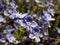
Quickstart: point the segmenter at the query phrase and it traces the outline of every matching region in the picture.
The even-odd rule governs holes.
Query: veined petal
[[[27,13],[23,14],[18,12],[17,14],[16,12],[16,18],[23,18],[29,14]]]
[[[16,43],[16,38],[11,34],[7,34],[6,36],[7,40],[11,43]]]
[[[55,11],[54,9],[49,9],[49,7],[47,11],[50,13],[51,13],[52,17],[53,15],[54,17]]]
[[[15,22],[19,24],[21,25],[19,26],[25,27],[27,25],[22,21],[24,20],[16,20]]]
[[[4,11],[4,15],[7,16],[11,15],[10,14],[9,15],[7,11]]]
[[[35,22],[36,21],[32,22],[30,26],[33,27],[37,27],[39,25]]]
[[[0,42],[5,43],[6,41],[3,37],[2,39],[1,37]]]
[[[53,18],[48,19],[51,21],[52,21],[56,20]]]
[[[15,17],[15,15],[10,15],[9,17],[10,19],[14,19]]]
[[[35,37],[33,34],[29,34],[29,38],[32,39],[36,38]]]
[[[0,18],[0,22],[5,23],[6,23],[6,20],[4,18]]]
[[[18,44],[20,42],[18,41],[17,41],[15,37],[11,34],[7,34],[6,36],[7,40],[11,43]]]
[[[25,14],[22,14],[21,18],[23,18],[29,14],[27,13],[23,13]]]

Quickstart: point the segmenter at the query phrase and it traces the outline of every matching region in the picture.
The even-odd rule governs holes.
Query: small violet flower
[[[16,18],[23,18],[28,15],[28,13],[24,13],[24,14],[17,12],[16,14]]]
[[[11,13],[15,10],[10,6],[5,10],[4,9],[4,14],[5,16],[9,16],[11,14],[13,14]]]
[[[50,12],[53,17],[55,13],[55,10],[49,6],[48,7],[47,12],[48,10],[49,14]]]
[[[16,11],[15,11],[8,17],[11,19],[19,18],[23,18],[29,14],[27,13],[23,14]]]
[[[15,1],[13,0],[10,2],[10,6],[15,9],[18,7],[15,3]]]
[[[0,42],[5,43],[6,41],[4,38],[0,38]]]
[[[20,25],[20,26],[25,27],[27,26],[30,27],[28,26],[33,27],[37,27],[38,25],[30,16],[26,16],[25,15],[24,20],[19,20],[19,19],[14,22],[21,24]]]
[[[15,30],[11,25],[7,25],[4,31],[2,32],[5,33],[10,33]]]
[[[31,39],[35,39],[35,42],[40,42],[40,37],[43,37],[43,35],[39,29],[37,28],[33,28],[31,33],[29,35],[30,40]]]
[[[9,34],[11,33],[7,34],[6,33],[6,38],[10,43],[17,44],[19,43],[18,39],[17,41],[13,34]]]
[[[43,19],[47,21],[54,21],[55,19],[51,17],[51,16],[48,12],[44,11],[43,12],[44,16],[42,16]]]
[[[40,27],[44,26],[46,28],[51,27],[50,22],[42,20],[41,20],[37,22],[39,23],[38,24]]]

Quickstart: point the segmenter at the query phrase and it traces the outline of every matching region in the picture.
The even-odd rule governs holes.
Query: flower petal
[[[3,37],[2,39],[1,37],[0,42],[5,43],[6,41]]]
[[[36,38],[35,37],[33,34],[29,34],[29,38],[32,39]]]
[[[37,27],[39,25],[35,22],[36,21],[32,22],[30,26],[33,27]]]
[[[16,18],[23,18],[29,14],[27,13],[23,14],[18,12],[16,14]]]
[[[21,25],[19,26],[25,27],[27,25],[22,21],[24,20],[17,20],[14,22],[18,22],[17,23]]]
[[[12,35],[14,34],[7,34],[6,37],[9,42],[12,43],[16,42],[16,38]]]

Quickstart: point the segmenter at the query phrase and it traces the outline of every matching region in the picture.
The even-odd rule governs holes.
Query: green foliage
[[[14,33],[15,37],[19,40],[23,40],[22,39],[24,35],[25,29],[24,29],[21,27],[19,27],[18,30],[14,31]]]
[[[60,14],[57,18],[56,16],[56,19],[54,23],[54,24],[49,32],[50,32],[50,36],[51,36],[55,35],[56,31],[56,28],[60,22]]]

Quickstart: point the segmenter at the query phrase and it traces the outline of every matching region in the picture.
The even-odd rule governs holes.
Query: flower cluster
[[[14,33],[14,31],[18,30],[19,27],[21,27],[27,30],[23,30],[26,31],[29,33],[28,36],[32,40],[35,39],[35,42],[37,42],[37,43],[41,41],[41,38],[43,38],[44,36],[49,36],[49,33],[48,33],[49,28],[51,28],[51,26],[52,24],[51,24],[51,21],[55,21],[55,18],[53,18],[55,15],[56,12],[53,7],[54,7],[54,4],[52,2],[45,0],[41,3],[41,1],[40,0],[34,0],[34,1],[31,1],[37,3],[37,5],[38,7],[44,8],[45,6],[47,6],[47,10],[42,10],[41,14],[33,14],[31,15],[31,13],[30,10],[25,13],[22,13],[22,12],[17,11],[17,8],[19,7],[14,0],[3,0],[3,2],[0,2],[0,28],[3,28],[4,24],[7,24],[4,29],[3,32],[0,32],[0,42],[2,42],[2,43],[6,43],[7,41],[8,40],[9,43],[17,44],[20,43],[20,40],[17,40],[13,33]],[[58,27],[56,28],[59,34],[60,33],[60,31],[59,32],[60,28],[58,28]],[[29,3],[30,2],[30,0],[26,0],[26,3]],[[3,17],[7,17],[7,19]],[[5,9],[5,7],[7,8]],[[9,19],[7,20],[7,19]],[[10,23],[11,22],[11,24]],[[5,9],[5,10],[4,9]]]

